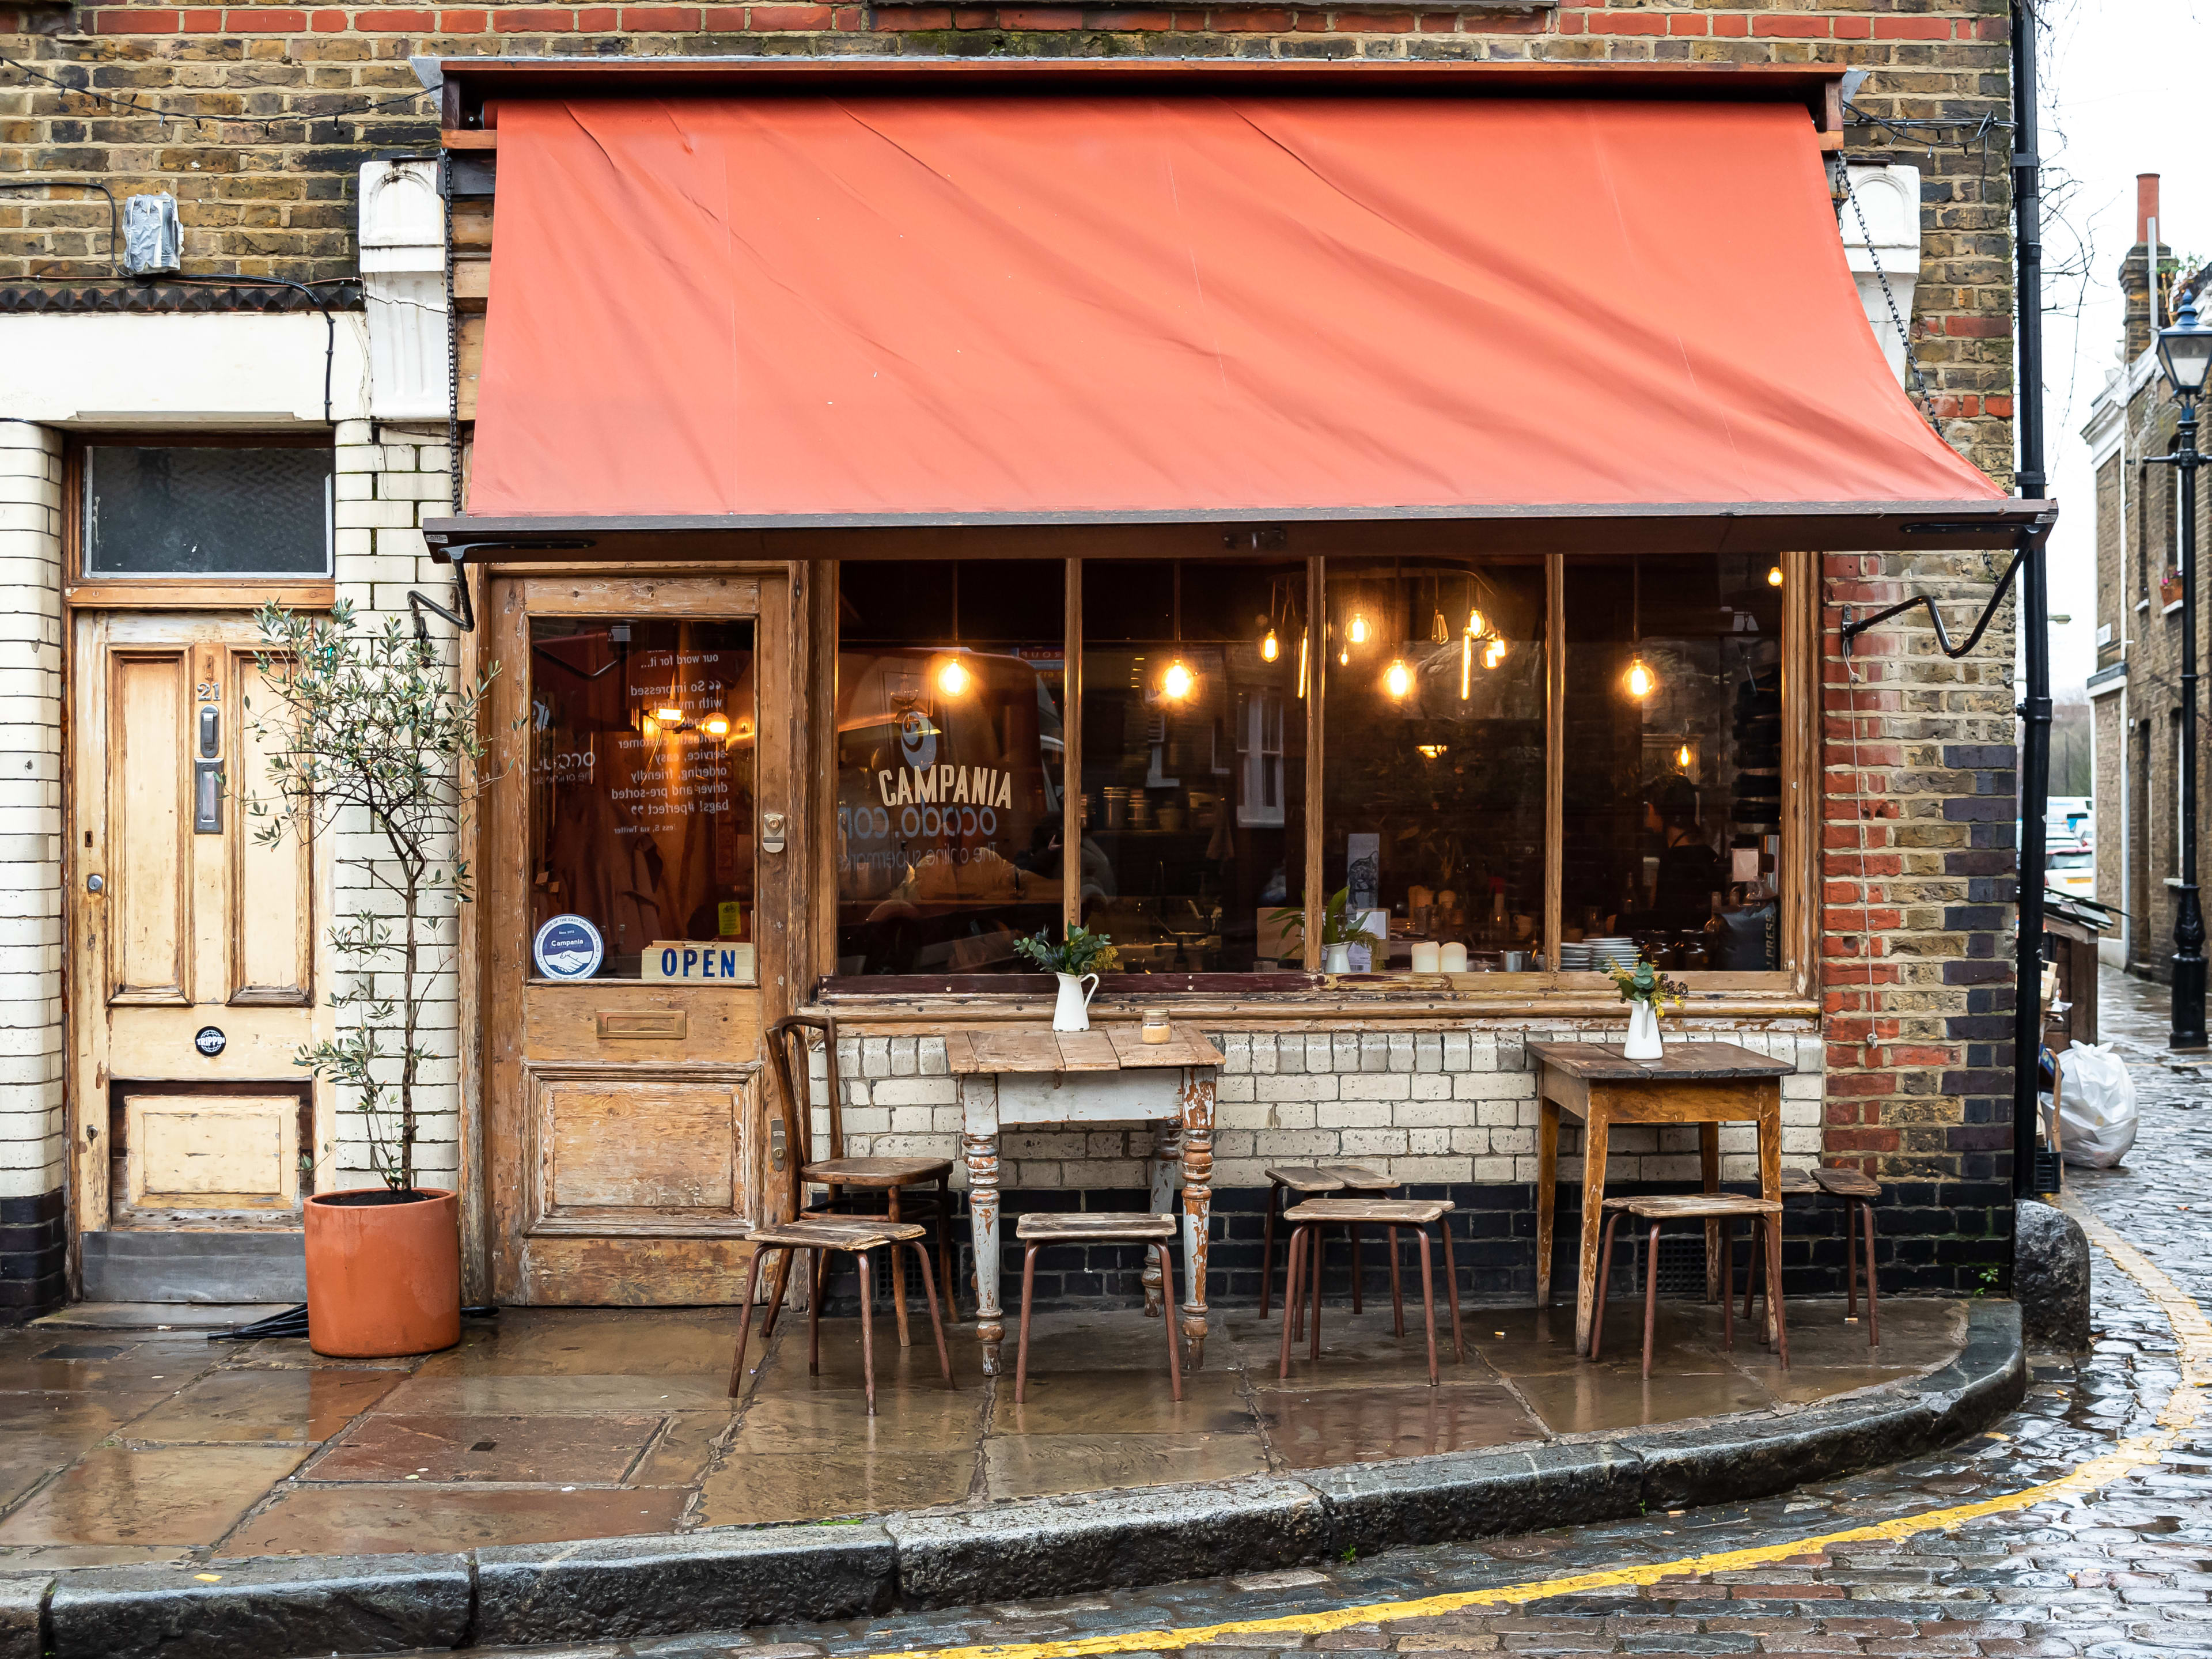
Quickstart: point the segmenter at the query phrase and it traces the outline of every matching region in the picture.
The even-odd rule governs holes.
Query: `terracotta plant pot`
[[[449,1190],[421,1188],[401,1194],[380,1187],[314,1194],[307,1200],[305,1242],[310,1346],[318,1355],[351,1358],[403,1357],[434,1352],[457,1345],[461,1332],[457,1196]]]

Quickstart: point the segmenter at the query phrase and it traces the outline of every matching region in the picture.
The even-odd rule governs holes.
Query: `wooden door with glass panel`
[[[70,851],[73,1079],[70,1126],[76,1215],[80,1231],[295,1231],[326,1138],[317,1133],[316,1089],[293,1058],[323,1030],[313,982],[315,904],[311,852],[295,834],[265,845],[247,803],[274,795],[253,714],[268,709],[255,625],[242,615],[79,612],[75,618]]]
[[[500,1300],[544,1304],[690,1304],[735,1300],[750,1255],[742,1237],[757,1221],[761,1030],[781,1012],[787,868],[789,646],[781,575],[655,580],[544,577],[506,579],[495,585],[486,651],[497,660],[492,738],[501,753],[485,821],[486,1128],[494,1292]]]

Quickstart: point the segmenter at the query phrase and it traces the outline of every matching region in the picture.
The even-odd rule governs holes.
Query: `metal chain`
[[[1913,349],[1910,332],[1899,312],[1894,294],[1881,265],[1869,228],[1850,179],[1848,161],[1841,167],[1844,197],[1850,204],[1889,313],[1902,345],[1911,382],[1911,393],[1932,428],[1936,422],[1925,378]]]

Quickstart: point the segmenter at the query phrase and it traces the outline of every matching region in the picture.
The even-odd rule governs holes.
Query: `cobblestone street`
[[[2193,1136],[2206,1094],[2196,1067],[2164,1063],[2165,992],[2106,975],[2106,1037],[2121,1042],[2141,1091],[2143,1126],[2126,1167],[2109,1172],[2067,1171],[2069,1200],[2095,1243],[2096,1348],[2080,1362],[2039,1357],[2025,1406],[1997,1428],[1940,1455],[1747,1505],[1648,1515],[1627,1522],[1386,1553],[1330,1566],[1011,1606],[888,1617],[839,1626],[775,1629],[560,1650],[563,1659],[636,1655],[641,1659],[929,1654],[962,1659],[1055,1659],[1081,1654],[1332,1652],[1338,1655],[1490,1653],[2051,1655],[2142,1656],[2212,1652],[2212,1423],[2201,1416],[2200,1389],[2212,1380],[2212,1334],[2197,1305],[2212,1287],[2212,1197]]]

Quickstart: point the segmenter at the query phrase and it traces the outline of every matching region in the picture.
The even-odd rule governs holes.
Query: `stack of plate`
[[[1583,942],[1564,941],[1560,944],[1559,969],[1562,971],[1589,971],[1594,965],[1589,945]]]
[[[1592,967],[1601,969],[1609,963],[1626,968],[1633,968],[1638,956],[1638,949],[1632,939],[1617,936],[1595,939],[1584,941]]]

